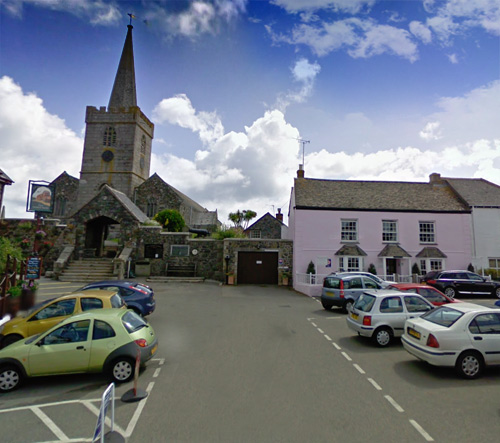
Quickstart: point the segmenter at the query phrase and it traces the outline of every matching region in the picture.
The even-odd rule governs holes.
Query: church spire
[[[133,26],[128,24],[128,30],[120,61],[114,83],[108,106],[108,108],[115,108],[137,106],[134,60],[133,51],[132,32]]]

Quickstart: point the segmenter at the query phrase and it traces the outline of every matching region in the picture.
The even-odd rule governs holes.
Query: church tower
[[[98,108],[91,106],[87,106],[86,113],[86,129],[82,162],[78,192],[77,208],[80,208],[94,197],[99,191],[104,183],[127,195],[133,202],[135,189],[149,177],[150,169],[152,141],[154,132],[154,125],[142,112],[137,105],[133,48],[132,35],[133,26],[128,24],[128,30],[108,106]]]

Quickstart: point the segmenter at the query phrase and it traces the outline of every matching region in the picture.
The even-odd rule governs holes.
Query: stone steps
[[[113,280],[117,278],[113,275],[114,265],[112,259],[105,259],[99,258],[97,259],[87,259],[71,261],[66,269],[62,273],[59,278],[60,281],[71,282],[90,282],[102,280]]]

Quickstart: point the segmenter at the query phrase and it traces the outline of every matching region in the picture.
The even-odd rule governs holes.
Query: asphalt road
[[[446,442],[497,441],[500,430],[500,368],[490,368],[480,380],[470,381],[460,379],[451,370],[432,367],[418,361],[404,351],[399,341],[387,349],[376,348],[369,341],[353,335],[346,325],[344,315],[337,311],[325,312],[318,301],[285,288],[252,286],[221,286],[211,283],[198,284],[153,284],[158,308],[149,319],[160,341],[159,352],[139,377],[139,386],[149,391],[147,399],[131,405],[120,402],[119,398],[132,384],[117,387],[116,423],[129,442],[375,442],[414,442],[437,441]],[[96,418],[89,403],[99,407],[98,399],[108,383],[101,375],[33,379],[18,391],[0,397],[0,428],[6,442],[65,441],[90,441],[79,436],[91,436]],[[57,296],[81,286],[47,281],[40,288],[40,298]],[[486,300],[479,303],[491,306],[495,300]]]

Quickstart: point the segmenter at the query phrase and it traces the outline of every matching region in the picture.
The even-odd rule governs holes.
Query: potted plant
[[[22,287],[18,285],[10,287],[7,293],[8,297],[7,298],[7,312],[12,316],[10,317],[15,317],[20,309],[21,305],[21,299]]]
[[[234,285],[234,273],[230,272],[228,273],[227,274],[227,284],[230,285]]]
[[[289,278],[290,276],[289,272],[285,271],[283,272],[282,273],[282,285],[284,286],[288,286],[289,282]]]
[[[36,292],[38,285],[34,280],[30,279],[31,280],[20,282],[22,290],[21,291],[21,298],[20,305],[21,303],[20,310],[28,310],[33,306],[35,302]]]

